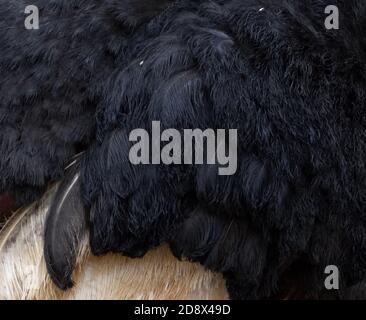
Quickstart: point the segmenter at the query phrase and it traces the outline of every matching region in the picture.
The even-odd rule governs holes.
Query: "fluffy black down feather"
[[[108,79],[113,72],[122,66],[125,60],[127,41],[135,29],[157,12],[164,2],[156,6],[156,0],[136,1],[137,5],[131,6],[135,1],[103,0],[36,0],[31,3],[39,8],[40,16],[40,30],[28,30],[24,27],[25,9],[29,2],[20,0],[12,1],[0,0],[0,155],[0,193],[5,190],[15,193],[17,200],[20,204],[34,200],[48,182],[61,178],[65,164],[69,161],[71,156],[85,148],[95,136],[95,114],[98,106],[108,95]]]
[[[365,103],[366,93],[366,3],[362,0],[332,0],[340,9],[340,30],[326,30],[324,26],[326,0],[298,0],[124,1],[120,0],[32,1],[41,8],[44,26],[38,31],[23,31],[23,1],[0,1],[3,8],[0,18],[0,55],[1,188],[24,193],[24,188],[31,187],[31,193],[63,175],[63,166],[78,149],[86,150],[81,159],[81,183],[85,206],[90,208],[90,240],[93,253],[119,252],[134,257],[141,256],[151,247],[167,241],[177,257],[198,261],[209,268],[224,273],[231,297],[235,299],[268,298],[279,290],[280,280],[293,265],[300,262],[307,267],[302,272],[305,297],[322,297],[325,265],[337,265],[340,271],[340,296],[349,298],[364,293],[361,282],[366,277],[366,113]],[[153,120],[159,120],[163,128],[238,128],[238,170],[234,176],[218,176],[216,165],[149,165],[133,166],[129,161],[129,132],[137,127],[149,129]]]

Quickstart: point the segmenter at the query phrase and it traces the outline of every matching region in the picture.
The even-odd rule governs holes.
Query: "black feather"
[[[80,242],[86,234],[87,228],[87,215],[80,196],[80,183],[79,174],[75,169],[75,164],[67,174],[63,181],[60,185],[50,207],[45,227],[45,233],[44,254],[48,271],[52,279],[59,288],[64,289],[70,288],[73,285],[71,277],[76,261]]]

